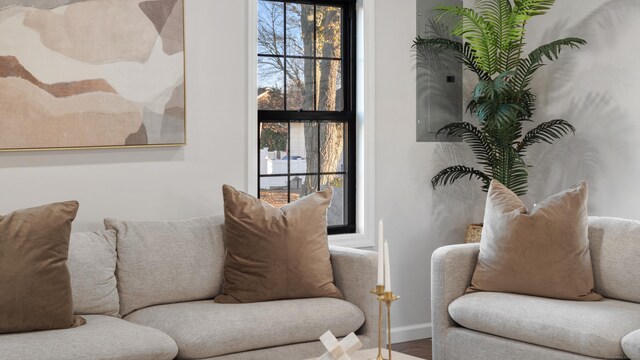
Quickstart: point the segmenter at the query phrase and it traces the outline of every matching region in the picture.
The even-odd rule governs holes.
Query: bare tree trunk
[[[343,124],[322,123],[305,123],[304,126],[307,173],[328,172],[335,172],[342,157],[343,147]],[[317,63],[311,59],[304,59],[304,109],[315,109],[319,111],[336,111],[336,104],[338,81],[339,61],[321,60]],[[335,22],[340,21],[340,10],[327,8],[317,15],[322,15],[321,21],[317,25],[316,34],[321,34],[324,38],[323,45],[321,51],[317,56],[328,57],[337,57],[340,53],[340,24]],[[303,7],[301,18],[302,22],[303,46],[305,54],[313,54],[316,41],[313,36],[315,24],[313,10],[309,7]],[[321,178],[307,175],[304,187],[302,191],[303,195],[309,194],[319,189],[319,182],[322,181],[322,185],[331,185],[334,176],[325,176]]]
[[[315,25],[313,8],[309,6],[302,6],[301,21],[301,25],[303,44],[304,54],[309,55],[313,54],[315,44],[314,43],[314,27]],[[304,59],[304,72],[303,109],[310,110],[314,110],[314,68],[315,64],[313,59]]]
[[[317,149],[318,137],[317,124],[311,123],[305,123],[304,128],[307,169],[307,173],[314,173],[318,171],[318,161],[319,161]],[[314,53],[315,41],[314,37],[315,19],[313,8],[303,6],[301,19],[302,23],[302,33],[304,54],[311,55]],[[315,60],[311,59],[304,59],[304,76],[305,80],[304,87],[304,109],[309,109],[314,110],[315,104],[315,97],[314,93],[315,87],[314,71],[315,65]],[[311,176],[306,176],[305,186],[302,190],[302,195],[306,195],[311,193],[317,189],[317,179]]]
[[[339,171],[338,166],[342,157],[343,149],[343,125],[334,123],[326,123],[321,125],[320,130],[320,145],[319,154],[321,158],[321,166],[320,168],[322,172],[334,172]],[[337,106],[338,74],[339,68],[341,64],[339,61],[327,60],[321,60],[318,67],[320,72],[318,88],[318,110],[323,111],[335,111]],[[340,53],[341,36],[340,31],[340,14],[338,9],[332,9],[326,11],[321,25],[325,38],[322,50],[322,56],[326,58],[338,57]],[[327,175],[320,179],[322,186],[332,185],[337,176],[333,175]]]

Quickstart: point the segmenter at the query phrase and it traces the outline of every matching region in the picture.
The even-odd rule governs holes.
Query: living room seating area
[[[225,251],[223,241],[223,217],[210,217],[177,222],[149,222],[141,223],[109,221],[116,226],[128,230],[126,240],[114,230],[106,230],[100,233],[75,233],[71,234],[69,264],[76,313],[84,317],[88,324],[76,328],[0,335],[0,353],[6,359],[147,359],[151,360],[190,359],[305,359],[321,352],[323,348],[316,335],[327,330],[341,337],[355,331],[367,348],[372,345],[373,330],[377,328],[377,303],[366,293],[375,283],[376,256],[372,252],[335,247],[330,250],[336,285],[345,295],[345,300],[327,298],[286,300],[249,304],[228,305],[214,303],[213,298],[220,294]]]
[[[639,68],[640,0],[0,0],[0,217],[0,360],[640,360],[640,173]]]

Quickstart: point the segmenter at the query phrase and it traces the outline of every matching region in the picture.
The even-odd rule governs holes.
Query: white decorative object
[[[363,345],[355,334],[351,333],[339,342],[330,330],[328,331],[319,338],[328,351],[318,358],[318,360],[351,360],[350,356],[360,349]]]

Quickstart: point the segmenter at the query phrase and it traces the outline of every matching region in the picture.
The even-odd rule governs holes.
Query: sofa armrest
[[[365,316],[365,322],[361,328],[357,332],[366,348],[371,347],[371,342],[377,332],[378,316],[378,303],[374,295],[370,294],[370,291],[375,288],[377,276],[377,252],[333,246],[330,246],[331,261],[333,269],[335,285],[344,293],[345,300],[359,307],[363,312]]]
[[[433,335],[432,340],[434,360],[443,360],[445,356],[444,347],[447,331],[450,327],[457,326],[449,315],[448,308],[451,302],[463,295],[471,280],[476,264],[479,251],[479,244],[466,244],[445,246],[438,249],[432,254],[431,271],[431,304]]]

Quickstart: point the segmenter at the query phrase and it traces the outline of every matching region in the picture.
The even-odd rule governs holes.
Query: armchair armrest
[[[451,302],[463,295],[471,280],[476,264],[479,252],[479,244],[465,244],[445,246],[438,249],[432,254],[431,271],[431,305],[433,333],[432,341],[434,360],[443,360],[445,355],[444,348],[445,340],[448,328],[457,326],[449,315],[448,308]]]
[[[370,294],[369,291],[375,288],[377,275],[377,252],[333,246],[330,246],[331,261],[333,269],[335,285],[343,292],[346,300],[360,308],[363,312],[365,316],[365,324],[359,329],[358,334],[365,348],[371,347],[373,339],[377,331],[378,321],[378,303],[374,295]]]

